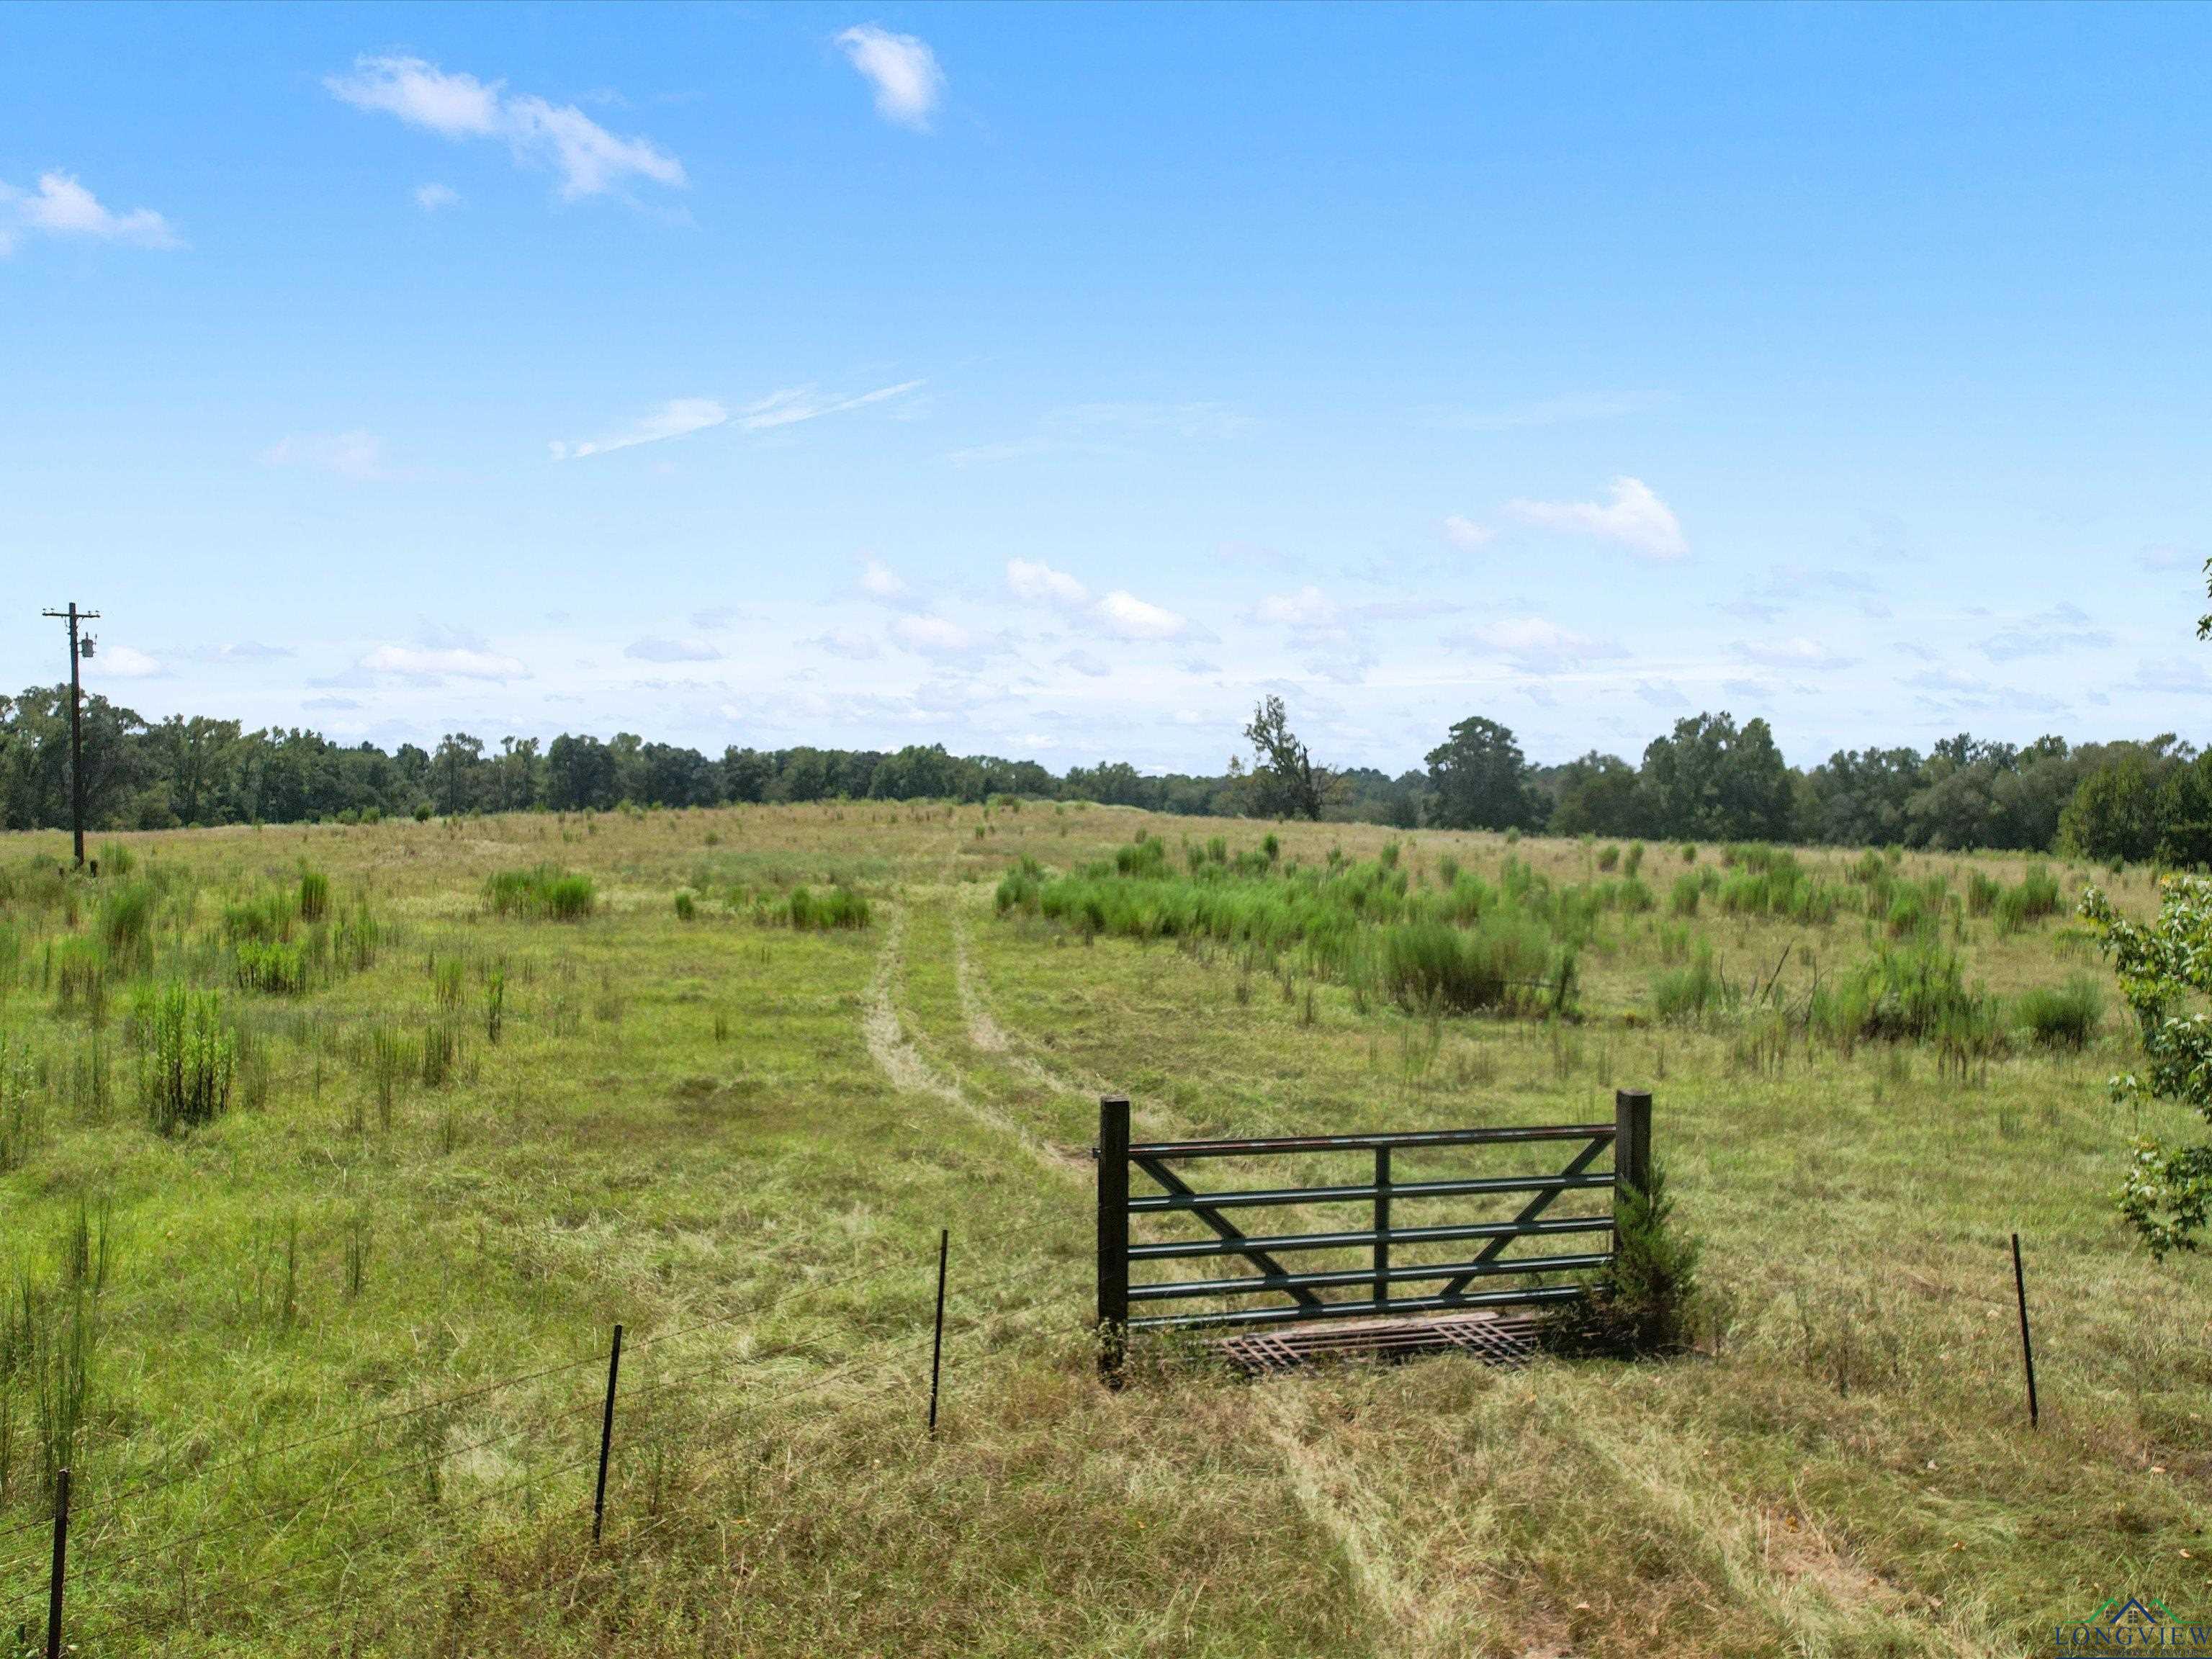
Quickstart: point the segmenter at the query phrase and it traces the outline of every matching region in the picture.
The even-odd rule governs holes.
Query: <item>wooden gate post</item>
[[[1651,1172],[1651,1094],[1647,1091],[1617,1090],[1613,1161],[1616,1177],[1613,1200],[1616,1228],[1624,1206],[1623,1194],[1631,1188],[1641,1194],[1648,1190]]]
[[[1128,1149],[1130,1139],[1130,1103],[1126,1097],[1104,1097],[1100,1099],[1099,1139],[1093,1153],[1097,1160],[1097,1285],[1100,1376],[1109,1387],[1120,1387],[1126,1350],[1128,1313]]]

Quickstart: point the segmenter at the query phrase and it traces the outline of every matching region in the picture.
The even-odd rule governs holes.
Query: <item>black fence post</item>
[[[1386,1309],[1389,1300],[1389,1279],[1391,1259],[1390,1239],[1391,1215],[1391,1149],[1386,1145],[1377,1146],[1375,1150],[1373,1224],[1375,1237],[1372,1257],[1373,1300],[1378,1310]]]
[[[1613,1206],[1617,1229],[1624,1207],[1624,1194],[1632,1188],[1640,1194],[1648,1191],[1652,1165],[1651,1130],[1652,1096],[1646,1091],[1617,1090],[1613,1159],[1615,1176]]]
[[[1128,1310],[1128,1155],[1131,1105],[1127,1097],[1106,1097],[1100,1099],[1099,1140],[1097,1147],[1097,1314],[1100,1376],[1110,1388],[1121,1386],[1126,1351]]]
[[[938,1267],[935,1316],[927,1425],[929,1433],[933,1436],[938,1419],[943,1332],[945,1302],[947,1263],[949,1252],[949,1229],[941,1229]]]
[[[2029,1320],[2024,1285],[2024,1271],[2020,1236],[2015,1232],[2011,1235],[2011,1245],[2028,1406],[2032,1429],[2039,1428],[2039,1416]]]
[[[601,1540],[623,1329],[619,1322],[614,1326],[603,1416],[602,1437],[599,1459],[592,1541],[596,1545]]]
[[[58,1472],[55,1493],[48,1610],[46,1637],[46,1659],[59,1659],[63,1652],[64,1608],[68,1529],[71,1486],[71,1471],[65,1467]]]

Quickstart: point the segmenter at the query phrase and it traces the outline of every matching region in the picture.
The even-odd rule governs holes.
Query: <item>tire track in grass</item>
[[[1414,1659],[1458,1659],[1468,1651],[1462,1632],[1446,1632],[1449,1608],[1425,1601],[1408,1580],[1384,1535],[1383,1508],[1349,1459],[1336,1455],[1321,1437],[1306,1438],[1304,1401],[1282,1381],[1255,1385],[1251,1397],[1255,1421],[1279,1458],[1293,1496],[1302,1510],[1341,1551],[1370,1618],[1378,1652]],[[957,903],[951,912],[957,990],[970,1047],[1048,1092],[1092,1102],[1111,1089],[1100,1079],[1086,1084],[1064,1076],[1025,1051],[994,1019],[973,962],[964,914]]]
[[[1084,1162],[1054,1148],[994,1107],[976,1099],[956,1079],[939,1073],[908,1037],[898,1012],[899,993],[904,979],[906,907],[894,904],[872,978],[861,1028],[870,1055],[897,1091],[932,1097],[959,1109],[988,1128],[1018,1141],[1039,1163],[1065,1178],[1085,1168]]]
[[[1372,1615],[1378,1651],[1403,1653],[1413,1659],[1444,1652],[1433,1640],[1434,1613],[1423,1605],[1383,1540],[1373,1497],[1347,1460],[1336,1456],[1324,1443],[1303,1433],[1309,1416],[1292,1382],[1278,1379],[1253,1384],[1252,1395],[1259,1426],[1278,1453],[1299,1507],[1342,1551],[1360,1596]]]
[[[1038,1060],[996,1022],[972,959],[966,915],[957,902],[951,907],[950,917],[955,950],[955,980],[969,1042],[979,1052],[991,1056],[1028,1081],[1051,1093],[1062,1094],[1095,1104],[1097,1097],[1112,1091],[1102,1079],[1079,1080],[1066,1077]]]
[[[1915,1609],[1905,1596],[1848,1555],[1844,1547],[1811,1522],[1793,1529],[1772,1510],[1749,1504],[1718,1486],[1692,1462],[1689,1449],[1655,1421],[1642,1436],[1614,1431],[1592,1413],[1568,1410],[1562,1403],[1552,1413],[1553,1431],[1583,1446],[1649,1509],[1684,1535],[1700,1540],[1718,1565],[1728,1589],[1792,1638],[1795,1652],[1821,1656],[1875,1629],[1912,1646],[1899,1650],[1939,1659],[2002,1659],[2005,1653],[1967,1609],[1939,1621]]]

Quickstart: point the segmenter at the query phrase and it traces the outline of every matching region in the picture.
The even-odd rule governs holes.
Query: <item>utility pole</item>
[[[84,830],[84,792],[82,731],[81,659],[94,655],[94,640],[88,635],[80,635],[82,623],[98,618],[100,613],[80,610],[73,601],[65,611],[46,611],[43,617],[68,622],[70,654],[70,686],[71,810],[76,866],[81,870],[85,865]]]

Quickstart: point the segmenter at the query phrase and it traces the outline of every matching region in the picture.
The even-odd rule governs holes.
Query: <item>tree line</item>
[[[1313,760],[1279,698],[1264,699],[1244,732],[1253,756],[1232,757],[1221,775],[1147,775],[1125,761],[1074,767],[1058,775],[1034,761],[950,755],[942,745],[911,745],[892,751],[729,746],[718,757],[628,734],[501,738],[495,750],[469,733],[451,733],[433,749],[340,744],[305,728],[246,730],[236,720],[178,715],[151,722],[96,694],[86,696],[83,717],[88,823],[99,830],[501,812],[847,799],[1083,799],[1179,814],[1346,818],[1391,823],[1628,837],[2065,850],[2087,856],[2212,865],[2212,758],[2166,734],[2143,741],[2073,745],[2054,735],[2021,747],[1959,735],[1933,746],[1839,751],[1809,769],[1787,765],[1765,721],[1710,712],[1677,721],[1634,762],[1596,750],[1559,766],[1533,765],[1506,726],[1480,716],[1458,722],[1417,771],[1331,769]],[[0,826],[64,828],[70,811],[68,687],[58,684],[0,699]]]

